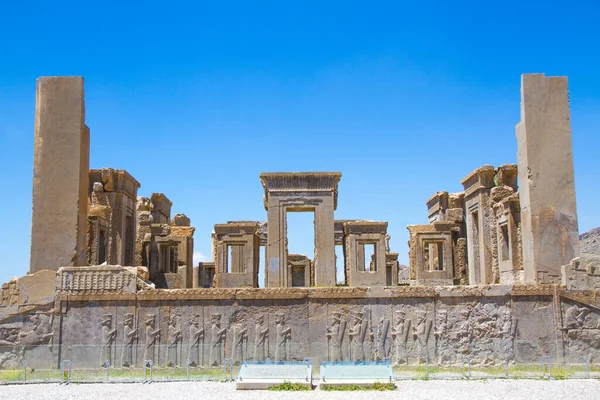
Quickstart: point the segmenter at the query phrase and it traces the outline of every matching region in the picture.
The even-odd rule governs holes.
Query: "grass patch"
[[[394,384],[390,382],[384,383],[376,382],[371,385],[358,385],[354,384],[336,385],[322,385],[321,389],[325,391],[386,391],[395,390],[396,388]]]
[[[423,364],[417,366],[397,366],[393,367],[394,375],[410,377],[415,380],[425,380],[435,378],[437,376],[448,374],[457,375],[464,375],[468,373],[459,367],[441,367],[430,364],[427,377],[426,372],[426,368]],[[508,377],[517,379],[521,378],[530,379],[541,378],[548,375],[548,370],[543,370],[541,364],[521,364],[517,365],[509,365],[508,372]],[[585,365],[562,365],[552,364],[550,370],[550,377],[559,380],[566,379],[575,376],[585,377]],[[497,365],[485,367],[479,366],[471,367],[471,379],[480,379],[486,376],[493,377],[506,377],[506,365]],[[600,372],[600,365],[590,365],[589,369],[589,373]]]
[[[108,375],[108,380],[137,381],[142,381],[150,378],[150,373],[149,368],[144,376],[144,368],[109,368]],[[68,378],[68,370],[63,371],[59,369],[49,370],[39,370],[27,368],[27,381],[66,381]],[[71,382],[80,381],[106,381],[106,368],[92,368],[90,369],[71,369],[70,378]],[[152,376],[153,380],[186,380],[188,376],[187,372],[185,368],[174,368],[154,367]],[[189,380],[223,380],[224,376],[223,369],[219,368],[190,368],[189,375]],[[19,382],[24,381],[24,370],[0,370],[0,382]]]
[[[276,385],[268,387],[268,390],[273,391],[309,391],[313,389],[309,386],[304,384],[296,383],[292,383],[288,381],[284,381],[286,382]]]

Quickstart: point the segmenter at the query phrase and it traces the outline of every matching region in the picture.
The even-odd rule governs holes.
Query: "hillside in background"
[[[593,255],[600,256],[600,227],[598,227],[580,235],[581,255]]]

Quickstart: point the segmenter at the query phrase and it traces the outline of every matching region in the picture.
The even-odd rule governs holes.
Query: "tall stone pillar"
[[[576,204],[568,90],[568,82],[566,77],[546,77],[542,74],[523,74],[522,78],[521,95],[521,121],[516,127],[518,150],[518,177],[520,189],[521,222],[524,276],[525,282],[543,284],[560,283],[561,265],[565,265],[580,254]]]
[[[82,77],[40,77],[37,82],[34,153],[30,273],[45,269],[56,270],[64,266],[77,266],[85,264],[85,249],[87,214],[87,200],[89,173],[89,128],[85,125],[84,82]]]

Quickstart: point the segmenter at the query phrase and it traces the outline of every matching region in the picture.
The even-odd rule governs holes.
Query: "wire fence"
[[[207,349],[184,349],[165,346],[152,349],[133,349],[125,347],[81,346],[38,346],[34,347],[0,345],[0,384],[55,382],[63,383],[74,382],[145,382],[178,381],[232,381],[238,376],[242,362],[233,358],[223,358],[222,348],[212,352]],[[393,377],[395,381],[405,380],[464,379],[600,379],[600,365],[592,363],[588,355],[562,363],[548,355],[541,355],[538,362],[518,363],[511,359],[495,360],[487,365],[474,364],[468,355],[458,355],[452,367],[432,362],[428,354],[423,354],[410,364],[392,364]],[[319,365],[314,365],[312,373],[315,378],[319,375]]]

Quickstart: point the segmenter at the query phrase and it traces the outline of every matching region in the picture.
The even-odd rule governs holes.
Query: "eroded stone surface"
[[[30,272],[35,272],[46,269],[57,271],[61,266],[76,265],[85,265],[86,261],[85,253],[89,156],[89,129],[85,124],[84,87],[82,77],[40,77],[37,83],[34,153],[32,225]]]

